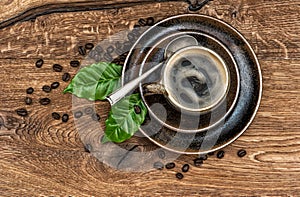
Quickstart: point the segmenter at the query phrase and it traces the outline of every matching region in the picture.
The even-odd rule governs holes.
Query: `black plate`
[[[222,148],[235,140],[246,130],[253,120],[258,109],[260,103],[262,92],[262,77],[259,63],[251,47],[244,37],[235,29],[226,23],[217,19],[208,16],[193,14],[186,14],[172,17],[164,20],[147,30],[134,45],[128,55],[125,64],[126,66],[123,71],[123,84],[135,78],[139,75],[140,65],[148,51],[159,42],[167,36],[181,32],[196,32],[213,37],[225,46],[234,58],[237,65],[240,78],[240,92],[235,106],[231,113],[220,123],[209,129],[203,132],[193,133],[184,133],[174,131],[163,126],[152,118],[149,125],[142,126],[140,130],[152,141],[156,144],[171,151],[188,154],[194,154],[212,152]]]

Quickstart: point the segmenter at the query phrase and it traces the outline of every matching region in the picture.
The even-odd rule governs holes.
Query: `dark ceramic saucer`
[[[151,110],[154,113],[149,113],[148,121],[139,130],[153,142],[162,147],[175,152],[189,154],[195,154],[213,152],[229,144],[239,137],[249,126],[253,120],[258,109],[260,103],[262,92],[262,77],[260,67],[257,59],[251,47],[244,37],[239,32],[229,25],[222,21],[208,16],[192,14],[176,16],[164,20],[158,23],[146,31],[135,44],[128,55],[123,72],[123,84],[137,77],[140,73],[142,62],[150,56],[151,62],[161,61],[163,51],[154,47],[158,45],[167,37],[179,34],[196,34],[200,35],[199,43],[213,50],[225,59],[223,52],[220,53],[220,48],[216,45],[224,45],[236,64],[239,78],[239,93],[236,98],[236,102],[232,102],[226,110],[226,116],[221,121],[217,121],[211,126],[205,122],[199,125],[198,129],[202,132],[179,132],[170,126],[176,127],[176,124],[171,124],[169,119],[164,125],[157,117],[159,113],[168,113],[169,109],[163,105],[163,98],[145,99],[147,104],[154,104]],[[176,117],[174,122],[182,122],[181,115]],[[162,110],[162,106],[164,106],[166,111]],[[218,42],[211,42],[215,40]],[[153,102],[156,100],[160,102]]]

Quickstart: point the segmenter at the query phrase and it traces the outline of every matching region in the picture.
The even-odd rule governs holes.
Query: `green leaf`
[[[112,63],[101,62],[99,63],[90,65],[90,66],[82,68],[76,75],[68,86],[64,91],[64,93],[71,93],[75,95],[80,98],[85,98],[92,101],[97,100],[103,100],[111,93],[120,87],[120,82],[122,67],[116,64]]]
[[[132,137],[138,130],[140,126],[144,121],[147,113],[147,110],[139,94],[133,94],[124,98],[114,105],[113,105],[108,118],[105,123],[106,124],[105,135],[102,139],[102,143],[110,141],[119,143],[124,141]],[[135,111],[135,106],[140,108],[140,112],[138,115]]]

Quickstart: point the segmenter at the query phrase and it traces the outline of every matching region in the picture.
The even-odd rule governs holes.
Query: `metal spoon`
[[[152,73],[164,64],[167,58],[171,56],[172,54],[178,50],[188,46],[194,45],[198,45],[198,43],[197,39],[192,36],[186,35],[175,38],[171,41],[167,46],[164,53],[164,60],[141,75],[135,79],[126,84],[122,87],[114,92],[105,98],[109,101],[109,102],[112,107],[115,104],[119,101],[135,88],[137,87],[139,83],[145,79]]]

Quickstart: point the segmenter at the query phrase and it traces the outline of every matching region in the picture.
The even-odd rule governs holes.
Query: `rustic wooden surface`
[[[288,0],[279,1],[237,0],[215,0],[206,5],[199,13],[206,14],[224,20],[238,29],[248,40],[256,52],[262,67],[264,92],[260,109],[252,125],[237,141],[225,148],[226,154],[222,161],[211,156],[200,169],[193,166],[182,181],[175,180],[175,173],[184,162],[192,163],[193,156],[182,156],[175,162],[178,164],[175,170],[154,171],[142,173],[127,173],[113,169],[103,164],[86,151],[73,124],[73,116],[67,124],[52,120],[50,113],[54,111],[71,113],[71,96],[60,93],[67,84],[60,81],[61,73],[53,73],[50,66],[55,63],[61,63],[72,76],[76,73],[77,69],[67,66],[71,59],[84,59],[77,53],[77,47],[88,42],[97,43],[114,33],[132,28],[139,18],[146,18],[152,16],[157,20],[170,16],[188,12],[186,2],[164,2],[145,5],[141,4],[123,8],[81,12],[56,13],[39,16],[34,20],[16,23],[0,29],[0,75],[1,79],[0,110],[0,196],[200,196],[300,196],[300,190],[300,54],[300,2]],[[0,2],[0,21],[7,21],[25,11],[38,6],[72,1],[37,0],[31,1],[4,0]],[[42,95],[47,96],[40,89],[42,85],[50,83],[57,80],[61,82],[61,87],[49,95],[53,102],[50,107],[40,106],[36,100]],[[26,107],[30,113],[29,117],[23,118],[16,115],[15,110],[24,106],[25,91],[31,85],[37,91],[33,94],[34,104]],[[107,103],[100,103],[98,110],[102,117],[102,125],[109,108]],[[235,153],[242,147],[249,152],[245,158],[238,158]],[[34,63],[39,58],[43,58],[46,62],[42,69],[35,68]],[[120,1],[106,1],[111,3]]]

